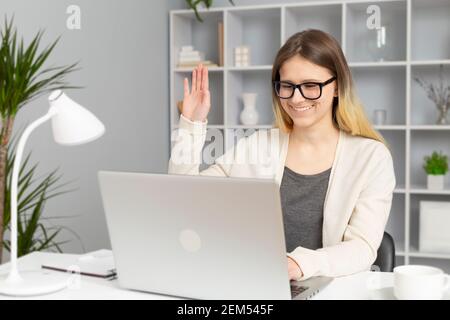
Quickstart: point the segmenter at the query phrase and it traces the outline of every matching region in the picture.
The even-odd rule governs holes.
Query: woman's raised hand
[[[200,64],[193,70],[192,75],[192,87],[189,91],[189,85],[188,78],[184,78],[184,94],[182,112],[183,116],[193,121],[202,121],[206,120],[211,106],[209,88],[208,71],[206,67]]]

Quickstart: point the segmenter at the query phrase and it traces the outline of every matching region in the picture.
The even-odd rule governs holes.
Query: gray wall
[[[48,173],[59,165],[64,181],[76,179],[72,186],[78,188],[74,192],[52,199],[48,202],[45,212],[46,216],[63,216],[57,223],[72,228],[81,238],[87,251],[110,247],[96,176],[98,170],[117,170],[160,173],[166,172],[169,148],[169,10],[185,8],[183,0],[159,1],[137,0],[0,0],[0,18],[2,25],[5,14],[9,16],[15,15],[15,25],[27,41],[41,28],[46,29],[43,45],[47,44],[58,36],[63,35],[52,57],[51,64],[68,64],[80,60],[82,69],[69,78],[71,84],[85,86],[82,90],[66,90],[68,95],[98,116],[106,126],[106,133],[101,139],[89,144],[75,147],[61,147],[52,140],[50,123],[44,124],[33,133],[27,143],[26,152],[33,150],[33,160],[39,163],[39,174]],[[48,111],[47,97],[43,97],[25,106],[19,113],[15,125],[15,129],[21,128]],[[66,25],[66,8],[73,4],[81,7],[81,30],[67,30]],[[64,232],[60,240],[73,240],[63,247],[65,252],[83,252],[81,244],[70,233]]]

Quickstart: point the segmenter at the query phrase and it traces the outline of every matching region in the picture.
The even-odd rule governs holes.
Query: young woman
[[[276,154],[269,158],[271,163],[232,163],[228,155],[244,153],[255,147],[259,149],[260,135],[255,134],[239,140],[235,147],[228,151],[206,170],[199,172],[199,164],[174,161],[175,155],[173,150],[169,163],[169,173],[180,174],[270,178],[279,182],[286,238],[288,271],[291,280],[303,280],[315,276],[342,276],[370,269],[376,257],[390,211],[395,181],[392,157],[384,139],[372,128],[356,95],[350,71],[342,51],[337,41],[327,33],[311,29],[292,35],[277,53],[272,70],[272,93],[276,127],[279,134],[278,140],[269,139],[270,144],[279,144]],[[182,113],[180,117],[178,136],[173,149],[185,154],[200,155],[206,136],[207,115],[210,109],[210,98],[207,69],[200,64],[193,72],[191,90],[187,79],[184,80],[184,96]]]

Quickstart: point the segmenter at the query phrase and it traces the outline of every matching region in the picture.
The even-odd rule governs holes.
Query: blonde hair
[[[356,96],[351,73],[344,55],[338,42],[330,35],[322,31],[313,29],[309,29],[292,35],[280,49],[278,52],[273,65],[272,74],[272,82],[280,79],[279,71],[284,62],[296,55],[299,55],[311,62],[317,65],[327,68],[337,78],[338,92],[338,96],[333,99],[333,123],[340,129],[352,135],[360,136],[376,140],[388,145],[380,133],[375,130],[366,115],[362,104]],[[272,96],[275,119],[275,126],[287,133],[291,132],[293,128],[293,122],[289,115],[285,112],[281,105],[278,95],[276,94],[274,86],[272,86]]]

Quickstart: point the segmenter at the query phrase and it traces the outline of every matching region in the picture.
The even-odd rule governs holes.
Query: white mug
[[[434,267],[418,265],[405,265],[394,268],[394,294],[397,299],[404,300],[438,300],[442,299],[443,295],[450,287],[450,276],[446,274],[440,269]]]

